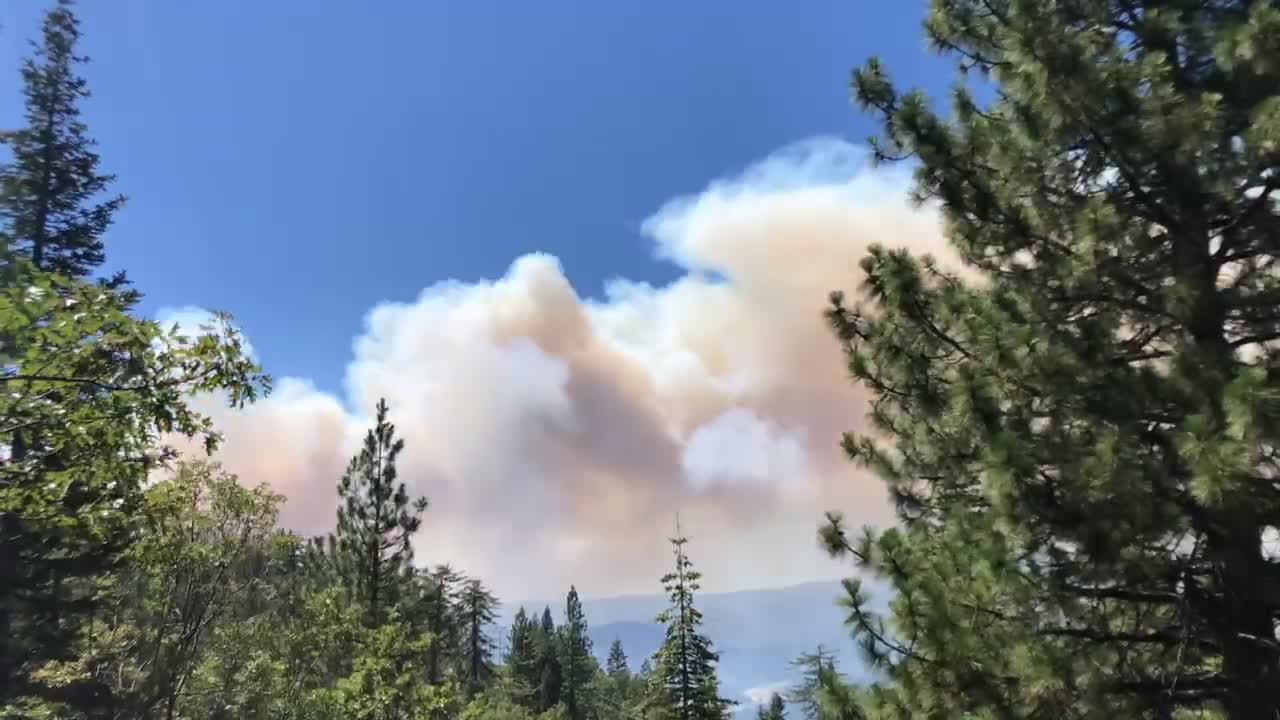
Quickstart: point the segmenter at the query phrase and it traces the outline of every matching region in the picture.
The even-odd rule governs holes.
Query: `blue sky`
[[[433,503],[416,543],[422,562],[446,561],[486,579],[502,597],[554,597],[574,582],[586,597],[654,591],[670,560],[665,541],[678,511],[710,591],[776,586],[844,575],[848,570],[816,550],[813,533],[825,510],[842,509],[854,524],[892,519],[881,483],[849,464],[839,451],[838,436],[864,420],[866,396],[850,384],[840,351],[820,313],[830,289],[857,287],[857,263],[873,241],[934,253],[943,248],[934,210],[907,207],[905,167],[868,169],[861,142],[878,128],[848,101],[848,73],[872,54],[882,57],[900,83],[943,97],[953,77],[945,62],[928,54],[921,32],[926,0],[822,0],[801,4],[656,0],[645,3],[528,2],[83,0],[80,7],[93,97],[85,116],[108,168],[131,199],[106,241],[110,269],[125,268],[146,296],[143,312],[192,307],[231,311],[278,385],[270,398],[239,412],[195,398],[226,436],[218,459],[247,484],[268,483],[288,498],[280,522],[305,534],[332,528],[336,481],[360,441],[377,398],[387,397],[406,448],[399,475]],[[17,67],[47,0],[0,2],[0,128],[21,117]]]
[[[230,310],[273,373],[312,378],[322,388],[337,391],[365,312],[384,299],[408,300],[436,280],[497,278],[519,254],[540,249],[559,257],[579,294],[596,297],[610,276],[665,283],[678,271],[656,259],[639,225],[667,199],[690,192],[791,142],[815,135],[834,135],[860,141],[876,128],[848,102],[847,73],[869,55],[880,55],[903,83],[945,92],[950,75],[926,50],[920,30],[925,0],[820,0],[798,6],[783,3],[657,0],[640,4],[576,2],[236,1],[93,0],[80,6],[94,98],[85,111],[107,168],[131,200],[108,239],[109,265],[126,269],[147,295],[145,309],[192,305]],[[0,125],[13,125],[19,114],[17,65],[48,1],[8,0],[0,6]]]

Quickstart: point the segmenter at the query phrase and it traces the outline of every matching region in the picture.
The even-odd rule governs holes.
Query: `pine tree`
[[[609,677],[616,681],[625,681],[629,679],[631,675],[628,664],[628,660],[626,655],[620,638],[615,638],[610,648],[606,663],[606,672]]]
[[[572,586],[567,596],[565,622],[559,633],[559,651],[561,675],[561,701],[565,704],[570,720],[583,720],[589,710],[588,687],[597,667],[592,651],[592,643],[588,633],[587,623],[576,588]]]
[[[446,563],[436,567],[426,579],[427,589],[424,613],[424,629],[431,635],[432,641],[427,653],[427,676],[432,685],[444,682],[447,670],[461,657],[460,612],[460,602],[459,597],[465,578]]]
[[[786,720],[786,711],[785,702],[781,696],[776,692],[771,695],[770,700],[767,705],[761,705],[758,709],[757,716],[759,720]]]
[[[716,668],[719,658],[709,639],[699,631],[703,616],[694,603],[694,595],[699,588],[700,573],[694,569],[684,550],[687,540],[680,533],[677,524],[677,535],[671,539],[675,561],[674,571],[661,578],[671,604],[656,620],[666,625],[665,640],[658,653],[658,665],[655,669],[657,689],[656,704],[663,717],[673,720],[720,720],[728,716],[728,709],[734,703],[720,697]]]
[[[539,699],[538,708],[539,712],[545,712],[557,706],[561,699],[562,676],[558,650],[557,631],[549,607],[544,607],[539,630]]]
[[[624,711],[619,709],[630,707],[637,698],[636,690],[644,687],[630,671],[628,659],[620,639],[616,637],[610,646],[603,676],[597,679],[597,708],[606,716],[611,716]]]
[[[465,637],[460,660],[463,690],[468,699],[473,698],[489,684],[495,674],[492,662],[494,647],[487,630],[496,617],[497,598],[477,579],[471,579],[466,584],[461,594],[459,604],[459,615],[462,633]]]
[[[1274,448],[1280,436],[1279,280],[1276,272],[1280,175],[1280,7],[1244,0],[1030,2],[1026,0],[934,0],[927,30],[935,47],[996,81],[994,97],[983,104],[959,87],[950,120],[938,116],[921,93],[899,94],[875,60],[854,75],[855,99],[884,119],[876,154],[917,160],[916,196],[940,208],[952,250],[967,267],[963,275],[930,259],[874,246],[863,263],[865,307],[848,307],[837,293],[828,316],[847,351],[852,375],[875,394],[871,415],[875,437],[850,435],[844,444],[852,459],[882,476],[897,503],[901,524],[892,530],[852,535],[836,513],[823,535],[831,549],[890,581],[896,598],[887,618],[869,610],[859,582],[846,583],[852,628],[886,679],[865,706],[873,717],[1218,717],[1259,720],[1280,714],[1280,560],[1264,546],[1280,519]]]
[[[537,693],[541,680],[541,668],[539,656],[539,626],[528,619],[525,609],[521,606],[514,617],[509,637],[509,652],[505,660],[510,670],[519,695],[515,700],[521,705],[530,709],[537,709]]]
[[[22,70],[25,106],[25,127],[0,136],[12,153],[12,163],[0,169],[0,216],[12,250],[31,261],[37,269],[72,277],[85,277],[104,261],[102,237],[125,200],[121,195],[96,202],[107,191],[115,177],[98,172],[99,159],[81,116],[79,104],[90,95],[84,79],[77,75],[77,67],[88,60],[76,52],[81,30],[68,0],[61,0],[46,14],[39,43],[32,58],[25,61]]]
[[[821,716],[821,700],[824,673],[838,673],[836,655],[820,644],[813,653],[804,653],[791,662],[791,666],[800,673],[800,680],[787,694],[786,700],[799,707],[805,720],[819,720]]]
[[[428,504],[424,497],[410,502],[404,483],[397,483],[396,461],[405,444],[395,437],[395,430],[388,418],[389,408],[384,399],[378,402],[375,427],[368,432],[361,452],[352,459],[338,486],[340,505],[337,515],[337,532],[330,538],[328,555],[352,596],[364,608],[367,626],[374,627],[385,622],[388,610],[397,603],[412,573],[412,538],[420,526],[421,516]]]

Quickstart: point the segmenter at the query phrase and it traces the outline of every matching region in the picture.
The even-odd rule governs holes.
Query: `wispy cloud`
[[[784,681],[780,681],[760,686],[750,688],[743,692],[744,696],[751,705],[759,706],[768,703],[771,699],[773,694],[784,694],[788,687],[788,683]]]
[[[859,520],[886,521],[890,516],[880,484],[850,467],[837,450],[838,433],[863,424],[865,396],[848,382],[841,352],[820,317],[829,291],[859,284],[858,262],[872,241],[941,254],[938,216],[907,205],[903,172],[869,170],[861,147],[822,138],[790,147],[695,195],[670,201],[643,225],[658,253],[687,271],[664,287],[618,278],[599,301],[578,296],[555,257],[535,253],[516,258],[503,278],[431,285],[414,300],[383,303],[370,311],[346,372],[346,399],[319,392],[305,380],[284,378],[271,398],[234,414],[209,403],[227,437],[221,460],[247,482],[269,482],[290,497],[283,520],[304,533],[331,527],[335,483],[378,397],[386,396],[406,445],[400,476],[432,501],[417,550],[423,561],[450,561],[489,580],[508,597],[550,596],[574,582],[588,595],[652,591],[669,562],[665,541],[678,510],[709,589],[769,586],[838,575],[842,570],[816,550],[814,531],[825,509],[842,508]]]

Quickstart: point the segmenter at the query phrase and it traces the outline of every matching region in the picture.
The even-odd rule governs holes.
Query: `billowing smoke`
[[[289,498],[282,522],[307,534],[332,527],[336,481],[359,440],[378,397],[386,397],[406,446],[400,476],[432,502],[416,550],[422,562],[451,561],[509,598],[554,597],[573,583],[588,596],[654,591],[669,562],[668,538],[678,515],[709,590],[770,586],[836,576],[846,571],[819,552],[814,535],[823,510],[841,508],[856,520],[884,523],[892,518],[880,483],[849,466],[837,447],[840,432],[862,426],[866,398],[848,380],[842,356],[821,315],[829,290],[857,288],[859,260],[872,242],[943,254],[939,216],[908,205],[904,172],[869,169],[863,149],[823,138],[785,149],[741,173],[662,207],[643,225],[659,256],[679,265],[686,274],[664,287],[617,279],[600,299],[584,299],[569,285],[558,259],[538,252],[518,257],[499,280],[435,283],[411,301],[381,303],[370,311],[346,373],[346,398],[332,397],[300,379],[283,378],[272,397],[238,413],[208,402],[227,438],[219,459],[247,483],[268,482]]]

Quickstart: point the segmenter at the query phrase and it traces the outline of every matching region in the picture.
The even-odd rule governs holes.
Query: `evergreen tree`
[[[993,99],[983,104],[958,87],[950,120],[940,118],[921,94],[897,92],[875,60],[854,76],[855,99],[884,119],[877,155],[918,161],[916,195],[940,208],[952,250],[967,267],[962,275],[932,260],[874,246],[863,262],[866,307],[848,307],[837,293],[828,315],[847,350],[852,375],[876,395],[871,414],[875,436],[848,436],[844,446],[854,460],[882,476],[897,503],[901,524],[892,530],[853,535],[835,513],[823,536],[829,548],[890,581],[896,598],[886,618],[869,609],[859,582],[846,583],[851,626],[885,678],[864,707],[872,717],[1274,718],[1280,711],[1280,560],[1264,546],[1280,519],[1275,450],[1280,418],[1280,280],[1275,272],[1280,234],[1280,62],[1280,6],[1245,0],[1134,1],[934,0],[927,29],[934,46],[997,81]]]
[[[628,660],[626,655],[620,638],[615,638],[610,648],[606,663],[606,672],[609,677],[616,681],[625,681],[630,679],[631,674],[628,665]]]
[[[80,114],[80,102],[90,95],[84,79],[77,74],[77,67],[88,59],[76,53],[80,38],[79,24],[68,0],[61,0],[45,16],[40,44],[36,44],[34,56],[23,63],[22,74],[25,109],[25,127],[0,136],[12,153],[12,163],[0,169],[0,217],[12,251],[30,260],[37,269],[72,277],[85,277],[104,261],[102,235],[125,200],[121,195],[99,201],[115,178],[97,171],[99,159]]]
[[[529,619],[522,606],[515,615],[509,637],[509,651],[506,661],[512,675],[518,694],[516,701],[521,705],[534,710],[537,706],[537,693],[541,680],[541,669],[539,653],[540,643],[540,627]]]
[[[572,585],[566,599],[565,624],[560,628],[559,639],[561,682],[560,700],[565,704],[570,720],[582,720],[586,717],[589,705],[587,688],[598,667],[592,653],[592,643],[588,633],[587,622],[576,589]]]
[[[813,653],[804,653],[791,662],[791,666],[800,673],[801,679],[793,688],[788,691],[786,699],[799,707],[805,720],[820,720],[820,707],[824,673],[838,673],[835,654],[820,644]]]
[[[677,525],[677,536],[671,539],[675,561],[674,571],[661,578],[671,604],[656,620],[666,625],[665,640],[658,653],[658,665],[655,669],[657,690],[656,706],[663,717],[672,720],[720,720],[728,716],[728,709],[734,703],[720,697],[716,668],[719,657],[708,638],[699,631],[703,616],[694,603],[694,594],[699,588],[700,573],[695,570],[684,549],[687,539],[680,535]]]
[[[642,687],[630,671],[626,654],[620,639],[615,638],[610,647],[604,671],[596,680],[595,695],[598,714],[608,717],[616,716],[620,714],[627,715],[627,711],[638,699],[636,689]]]
[[[465,638],[460,659],[462,674],[462,683],[465,695],[469,699],[474,697],[488,685],[494,674],[492,660],[494,649],[488,630],[496,616],[497,598],[477,579],[471,579],[465,585],[460,597],[459,612],[462,633]]]
[[[340,505],[337,515],[337,530],[330,540],[330,560],[355,600],[364,608],[367,626],[374,627],[385,621],[389,609],[397,603],[412,572],[412,538],[420,526],[421,516],[428,504],[424,497],[410,502],[405,485],[397,482],[396,461],[404,446],[404,441],[395,437],[395,429],[388,418],[389,408],[384,399],[377,404],[376,425],[367,434],[362,450],[351,461],[338,486]]]
[[[559,705],[561,697],[562,676],[558,650],[557,631],[549,607],[544,607],[539,630],[540,645],[539,650],[539,712],[545,712]]]
[[[758,720],[786,720],[786,711],[785,702],[779,693],[773,693],[768,703],[759,707],[757,714]]]
[[[461,656],[461,649],[459,596],[465,579],[447,563],[436,567],[427,578],[427,591],[424,628],[434,638],[427,652],[427,675],[431,684],[439,684],[445,681],[446,672]]]

